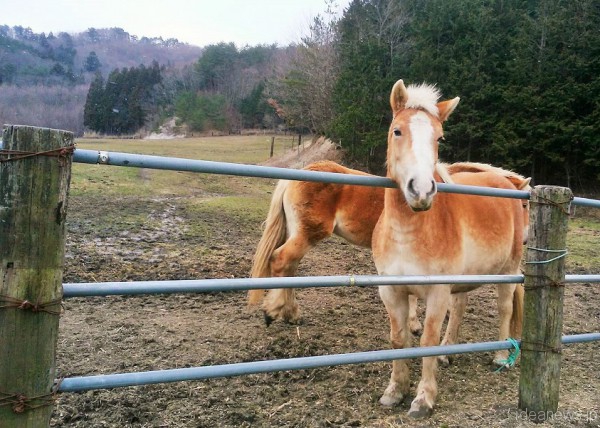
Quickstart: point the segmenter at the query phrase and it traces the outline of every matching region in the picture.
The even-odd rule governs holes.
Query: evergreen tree
[[[98,131],[103,130],[104,118],[106,111],[103,98],[104,96],[104,80],[101,73],[97,72],[89,88],[84,108],[84,126],[90,129]]]
[[[223,91],[227,76],[230,76],[236,65],[238,54],[237,49],[233,43],[221,43],[217,45],[211,45],[207,47],[196,65],[196,69],[200,76],[200,90],[213,91]]]
[[[446,130],[447,143],[440,148],[441,159],[449,161],[467,160],[488,162],[532,176],[536,182],[581,186],[597,185],[600,175],[600,148],[598,142],[600,83],[600,11],[595,0],[576,0],[569,2],[557,0],[511,0],[483,2],[476,0],[354,0],[344,14],[339,27],[341,71],[333,97],[336,113],[331,134],[342,141],[354,157],[361,159],[373,148],[384,148],[389,120],[387,97],[394,81],[401,77],[408,83],[436,83],[446,97],[461,96],[461,102]]]
[[[113,134],[124,134],[134,132],[145,124],[147,113],[146,105],[151,98],[156,85],[160,84],[161,80],[160,69],[156,62],[150,69],[142,65],[140,67],[120,70],[116,69],[109,74],[105,85],[103,85],[101,74],[97,72],[96,76],[90,87],[84,113],[84,125],[98,132]]]
[[[95,72],[101,69],[101,65],[100,61],[95,51],[91,51],[86,58],[84,62],[84,70],[88,72]]]
[[[387,131],[389,124],[389,92],[393,84],[401,75],[400,68],[403,51],[402,46],[404,42],[402,32],[405,21],[404,13],[398,0],[365,1],[354,0],[347,9],[339,24],[339,38],[340,72],[333,96],[333,100],[336,113],[331,129],[332,136],[341,141],[342,146],[348,149],[352,157],[366,162],[373,172],[382,173],[385,156],[385,147]]]
[[[175,112],[178,118],[188,124],[191,131],[201,131],[214,129],[219,130],[226,130],[228,126],[226,114],[226,103],[225,98],[221,95],[200,95],[190,92],[183,92],[177,98],[175,104]]]
[[[242,125],[246,128],[251,128],[262,127],[263,123],[263,118],[268,108],[265,96],[265,82],[263,81],[258,84],[247,97],[241,100],[239,106],[239,110],[242,117]]]

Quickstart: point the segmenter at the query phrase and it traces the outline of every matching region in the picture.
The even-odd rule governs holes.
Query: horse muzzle
[[[437,187],[435,182],[433,179],[428,183],[421,183],[419,186],[414,179],[410,179],[407,184],[405,193],[407,202],[411,209],[416,212],[429,210],[432,205],[434,196],[437,192]]]

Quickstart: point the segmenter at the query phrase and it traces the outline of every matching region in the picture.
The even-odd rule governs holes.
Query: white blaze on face
[[[432,193],[433,185],[435,161],[434,155],[433,140],[434,128],[428,115],[423,112],[418,112],[411,117],[409,125],[410,132],[412,139],[411,154],[410,158],[412,158],[410,164],[406,166],[406,179],[404,183],[407,196],[412,193],[411,197],[420,200]],[[409,184],[412,189],[412,192],[408,190]]]

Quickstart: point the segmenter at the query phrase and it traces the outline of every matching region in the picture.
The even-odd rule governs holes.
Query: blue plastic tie
[[[494,372],[498,373],[504,369],[510,368],[514,366],[518,357],[520,353],[520,346],[518,341],[512,338],[506,339],[512,344],[513,348],[509,355],[507,359],[499,361],[502,365]]]

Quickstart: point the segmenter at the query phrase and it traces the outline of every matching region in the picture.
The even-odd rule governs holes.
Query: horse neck
[[[396,188],[392,189],[388,188],[385,191],[383,216],[384,214],[388,219],[393,220],[403,229],[412,229],[422,227],[426,216],[421,212],[416,212],[411,209],[407,203],[401,190]]]
[[[446,202],[444,197],[437,194],[430,209],[424,212],[416,212],[411,209],[407,203],[403,193],[399,188],[386,188],[384,202],[384,215],[391,219],[395,219],[402,229],[414,231],[427,226],[430,219],[435,219],[437,211],[443,211]],[[444,181],[436,171],[434,175],[435,182],[439,183]],[[388,178],[390,176],[388,171]]]

